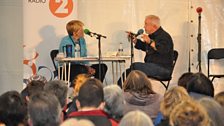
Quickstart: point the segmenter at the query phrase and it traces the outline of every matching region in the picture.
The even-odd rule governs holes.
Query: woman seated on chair
[[[84,33],[83,28],[84,24],[81,21],[77,20],[73,20],[69,22],[68,22],[66,26],[67,31],[68,35],[63,38],[62,38],[59,49],[59,52],[64,52],[64,47],[68,46],[68,45],[72,47],[71,57],[75,57],[75,47],[78,46],[80,47],[80,57],[86,57],[87,55],[86,41],[85,41],[84,37]],[[99,64],[92,64],[91,66],[86,62],[73,62],[71,66],[71,68],[70,83],[78,74],[82,73],[86,73],[92,75],[96,78],[101,80],[103,82],[105,75],[107,71],[107,66],[104,64],[103,63],[100,65],[101,69],[101,75],[99,75]],[[73,86],[72,84],[71,86]]]
[[[124,96],[126,103],[125,107],[124,108],[124,112],[126,113],[133,110],[140,110],[144,112],[148,115],[153,119],[155,119],[159,111],[160,103],[160,102],[162,99],[163,98],[162,95],[158,94],[154,91],[152,89],[151,83],[147,77],[144,73],[138,70],[133,70],[128,76],[126,81],[124,82],[123,89]]]

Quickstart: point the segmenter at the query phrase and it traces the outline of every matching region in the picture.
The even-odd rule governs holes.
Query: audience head
[[[67,98],[68,88],[67,84],[63,81],[59,80],[52,80],[54,81],[49,81],[44,87],[44,89],[46,92],[54,94],[58,99],[62,108],[66,105]]]
[[[164,94],[164,98],[161,102],[160,106],[160,110],[165,117],[169,117],[170,113],[174,108],[177,105],[181,103],[181,102],[190,98],[185,88],[178,86],[171,88]]]
[[[202,98],[199,101],[199,102],[206,110],[211,120],[211,126],[224,126],[224,119],[223,121],[224,110],[221,105],[212,98],[206,97]]]
[[[143,112],[138,110],[133,111],[129,112],[122,118],[122,119],[119,124],[119,126],[153,126],[153,123],[150,117]]]
[[[137,92],[141,94],[151,94],[155,93],[152,89],[151,83],[146,75],[142,72],[138,70],[135,70],[131,71],[126,80],[124,83],[123,88],[124,91],[133,92]]]
[[[31,81],[29,84],[28,84],[26,88],[27,88],[27,93],[28,97],[33,96],[31,95],[41,92],[39,91],[43,91],[45,83],[41,82],[43,81],[36,80]]]
[[[181,86],[185,88],[186,89],[187,88],[187,84],[188,82],[192,77],[193,73],[191,72],[187,72],[183,74],[182,74],[180,78],[178,80],[178,86]]]
[[[114,118],[116,119],[120,119],[123,116],[124,102],[125,101],[124,98],[122,91],[118,85],[111,85],[104,87],[104,95],[105,107],[105,111]]]
[[[66,27],[68,35],[73,36],[79,37],[83,37],[84,33],[83,32],[83,27],[84,25],[81,21],[77,20],[71,20],[71,21],[67,23]]]
[[[189,100],[184,101],[179,104],[171,111],[170,118],[170,125],[173,126],[210,126],[210,120],[206,111],[203,106],[202,106],[198,103],[196,101],[192,100],[189,99]]]
[[[224,108],[224,91],[222,92],[221,92],[215,95],[215,97],[214,97],[217,102]]]
[[[146,15],[145,22],[145,26],[144,24],[145,31],[147,34],[151,34],[155,32],[157,29],[158,31],[158,29],[160,26],[160,18],[158,16],[152,15],[148,15],[147,17]]]
[[[17,91],[8,91],[0,96],[0,122],[3,123],[8,126],[18,126],[20,124],[26,124],[27,120],[27,108],[25,104],[25,102]]]
[[[61,112],[62,110],[59,102],[55,95],[51,94],[52,93],[43,92],[39,92],[39,93],[32,95],[28,104],[28,111],[30,118],[30,122],[32,126],[58,126],[61,122]]]
[[[212,83],[210,79],[209,81],[209,77],[208,79],[203,73],[196,73],[192,75],[192,77],[187,84],[187,90],[188,92],[192,92],[202,94],[204,95],[213,97],[214,95],[214,88]]]
[[[85,107],[88,107],[99,108],[103,109],[101,105],[103,105],[104,97],[103,89],[103,85],[102,85],[101,81],[98,80],[93,78],[89,78],[91,79],[87,79],[84,83],[80,88],[79,92],[78,97],[77,107],[79,110]]]
[[[83,119],[79,120],[73,119],[75,118],[71,118],[66,120],[59,126],[94,126],[94,125],[91,121]]]
[[[31,81],[40,81],[44,83],[45,85],[47,82],[47,80],[44,76],[36,74],[32,76],[28,79],[28,83],[31,83]]]
[[[79,76],[78,74],[74,80],[74,95],[77,96],[80,89],[80,88],[87,79],[90,78],[88,74],[79,74]]]

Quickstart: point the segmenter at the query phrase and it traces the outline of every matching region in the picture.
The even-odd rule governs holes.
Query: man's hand
[[[155,41],[151,40],[153,39],[150,39],[148,35],[144,34],[142,36],[143,42],[145,42],[145,43],[150,45],[154,50],[158,50],[156,49],[156,45]]]
[[[132,43],[136,44],[137,40],[136,36],[135,35],[134,36],[132,32],[128,31],[126,31],[128,40],[134,42]]]
[[[143,34],[141,37],[144,43],[145,42],[147,44],[149,44],[151,39],[149,37],[147,34]]]

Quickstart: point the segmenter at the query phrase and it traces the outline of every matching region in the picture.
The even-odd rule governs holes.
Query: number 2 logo
[[[73,0],[50,0],[49,4],[49,8],[52,14],[57,17],[62,18],[66,17],[71,14],[71,13],[73,9]]]

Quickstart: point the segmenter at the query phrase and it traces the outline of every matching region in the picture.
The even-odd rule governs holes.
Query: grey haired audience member
[[[212,126],[224,126],[224,121],[223,117],[224,113],[224,110],[221,105],[212,98],[206,97],[202,98],[199,101],[201,105],[205,108],[210,118],[211,122],[210,121],[211,125]]]
[[[71,118],[66,120],[59,126],[96,126],[89,120],[83,119],[77,120],[73,118]]]
[[[213,84],[209,78],[207,77],[202,73],[198,72],[198,73],[193,74],[189,81],[188,80],[187,86],[187,90],[190,96],[191,96],[195,99],[199,99],[203,97],[208,96],[213,97],[214,95],[214,89]]]
[[[117,121],[120,121],[121,117],[122,119],[123,114],[124,104],[125,102],[123,94],[121,88],[117,85],[111,85],[104,87],[104,100],[106,104],[105,103],[105,108],[104,110],[113,118]]]
[[[122,118],[122,119],[119,124],[119,126],[154,126],[152,121],[150,117],[143,112],[138,110],[133,111],[129,112]]]
[[[62,108],[66,105],[67,98],[68,88],[67,84],[63,81],[59,80],[52,80],[54,81],[50,81],[44,86],[44,90],[49,93],[53,93],[58,99],[60,103]]]
[[[61,116],[62,110],[59,102],[55,95],[54,95],[50,93],[44,92],[40,92],[36,94],[32,95],[28,104],[28,111],[30,118],[30,122],[29,122],[31,126],[60,126],[58,125],[62,122],[62,118]]]
[[[3,123],[7,126],[22,126],[27,124],[27,108],[25,104],[25,102],[17,91],[10,91],[3,93],[0,97],[0,122]]]

